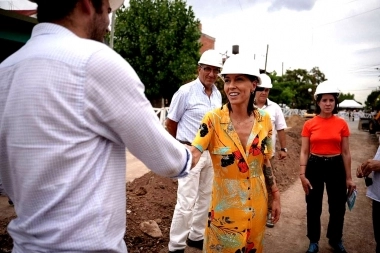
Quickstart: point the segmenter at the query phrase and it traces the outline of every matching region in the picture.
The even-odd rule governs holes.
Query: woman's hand
[[[193,146],[190,146],[186,144],[184,144],[187,149],[188,147],[188,151],[189,149],[192,155],[192,158],[191,169],[195,167],[199,160],[202,154],[198,149]]]
[[[306,195],[308,195],[310,190],[313,189],[312,186],[309,181],[305,176],[304,174],[302,175],[300,175],[300,179],[302,184],[302,186],[304,190]]]
[[[355,184],[352,180],[353,179],[347,179],[346,182],[346,184],[348,192],[348,196],[351,196],[352,192],[356,189],[356,185]]]
[[[272,221],[274,224],[277,223],[280,217],[281,212],[280,195],[279,191],[277,190],[278,191],[271,193],[273,194],[272,209],[271,213]]]

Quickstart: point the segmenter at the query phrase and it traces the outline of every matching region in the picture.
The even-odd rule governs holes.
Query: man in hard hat
[[[178,179],[178,184],[177,201],[174,212],[170,231],[169,252],[183,253],[186,245],[200,249],[203,249],[203,243],[204,233],[207,222],[208,209],[211,198],[211,192],[213,177],[213,171],[212,162],[208,151],[204,151],[197,165],[192,169],[187,177]],[[208,50],[203,53],[198,63],[198,78],[191,82],[181,86],[174,95],[171,102],[166,122],[166,127],[170,134],[176,138],[179,142],[190,145],[198,130],[202,119],[206,112],[221,106],[222,102],[221,95],[214,83],[217,79],[219,73],[222,66],[222,56],[214,50]]]
[[[276,135],[278,135],[280,145],[279,158],[281,160],[287,157],[286,138],[284,129],[287,127],[283,113],[280,106],[276,103],[272,101],[268,98],[271,87],[272,89],[272,84],[271,80],[269,76],[265,74],[261,74],[260,76],[263,84],[256,88],[255,93],[255,105],[259,108],[264,110],[268,112],[271,118],[273,132],[272,135],[273,151],[273,155],[270,160],[273,169],[275,169],[274,158],[275,153]],[[268,190],[268,217],[267,221],[266,226],[271,228],[275,226],[274,225],[271,215],[271,200],[272,196],[270,190]]]
[[[39,23],[34,27],[31,38],[21,49],[0,64],[0,172],[5,190],[14,203],[17,217],[10,222],[8,231],[13,240],[13,252],[105,252],[124,253],[128,251],[123,239],[126,226],[126,159],[125,152],[126,148],[152,170],[160,175],[170,177],[186,176],[191,166],[191,153],[163,128],[144,94],[144,87],[136,73],[126,61],[102,42],[109,23],[109,13],[122,6],[123,0],[34,0],[38,3],[37,16]]]

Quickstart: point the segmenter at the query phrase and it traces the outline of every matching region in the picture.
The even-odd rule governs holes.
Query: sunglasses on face
[[[268,92],[269,92],[270,89],[268,88],[260,87],[256,87],[256,91],[259,92],[265,92],[263,91]]]

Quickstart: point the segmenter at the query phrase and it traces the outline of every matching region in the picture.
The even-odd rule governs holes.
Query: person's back
[[[95,127],[85,113],[88,106],[84,102],[83,98],[90,95],[85,93],[86,65],[91,55],[97,51],[102,50],[109,53],[101,43],[79,39],[73,33],[64,38],[60,36],[47,36],[42,34],[33,38],[19,51],[1,64],[0,71],[0,84],[9,83],[7,87],[1,86],[0,100],[5,104],[0,107],[1,128],[0,137],[2,172],[8,184],[8,192],[17,203],[23,203],[16,206],[17,213],[23,216],[13,221],[9,227],[9,233],[14,237],[28,237],[33,233],[38,246],[40,240],[52,245],[58,245],[68,237],[72,237],[71,241],[80,242],[98,229],[87,226],[94,220],[99,220],[97,226],[108,220],[107,216],[117,216],[120,221],[124,215],[121,211],[125,203],[122,189],[118,189],[125,180],[125,171],[109,169],[125,162],[123,156],[115,156],[115,152],[121,154],[126,151],[121,141],[117,146],[91,129]],[[108,235],[90,235],[95,239],[92,243],[95,250]],[[116,203],[102,203],[100,195],[106,195],[108,200],[121,199]],[[65,28],[50,24],[52,30]],[[109,179],[115,183],[111,185],[104,177]],[[44,241],[45,236],[49,237],[49,242]],[[78,164],[79,157],[84,164]],[[111,222],[105,226],[115,226]],[[82,231],[84,223],[87,230]],[[2,157],[9,157],[5,161]],[[107,162],[107,166],[100,165]]]
[[[159,175],[173,177],[186,175],[190,165],[187,161],[191,158],[185,148],[167,133],[160,123],[144,94],[144,87],[136,74],[127,62],[104,44],[79,37],[65,27],[50,23],[41,23],[34,28],[32,37],[24,47],[4,61],[0,66],[0,172],[6,191],[14,202],[17,216],[8,226],[8,230],[14,241],[14,252],[126,252],[124,238],[126,217],[125,178],[126,170],[125,147]],[[140,126],[144,126],[143,134]]]

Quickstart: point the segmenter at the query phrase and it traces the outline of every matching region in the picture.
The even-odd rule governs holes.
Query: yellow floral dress
[[[254,122],[247,145],[244,149],[230,119],[228,107],[224,105],[223,107],[209,112],[204,116],[199,130],[192,144],[201,151],[209,150],[212,159],[214,170],[214,176],[211,205],[209,211],[208,225],[206,228],[203,252],[244,253],[262,253],[262,241],[264,235],[267,211],[267,194],[263,172],[263,159],[272,157],[272,145],[271,141],[272,127],[269,115],[264,110],[254,109]]]

